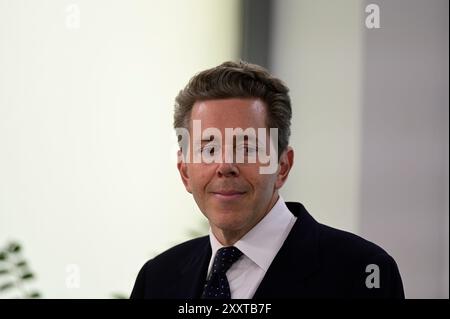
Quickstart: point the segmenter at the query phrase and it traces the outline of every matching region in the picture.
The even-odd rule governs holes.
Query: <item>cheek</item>
[[[261,176],[259,180],[259,187],[260,193],[268,193],[272,194],[274,190],[276,181],[276,176],[272,175],[259,175]]]
[[[190,182],[190,185],[193,191],[199,193],[199,192],[203,192],[206,186],[209,182],[213,176],[213,172],[211,168],[206,165],[196,164],[198,165],[192,164],[190,168],[190,174],[189,178]]]
[[[263,194],[272,194],[275,185],[276,179],[276,174],[269,175],[271,174],[260,174],[258,170],[254,169],[250,170],[244,170],[241,170],[241,174],[247,181],[252,187],[254,192],[260,196]]]

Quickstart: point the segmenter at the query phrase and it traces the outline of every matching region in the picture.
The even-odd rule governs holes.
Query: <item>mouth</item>
[[[233,200],[241,198],[246,192],[236,191],[230,190],[232,191],[218,191],[212,192],[213,196],[218,199],[221,200]]]

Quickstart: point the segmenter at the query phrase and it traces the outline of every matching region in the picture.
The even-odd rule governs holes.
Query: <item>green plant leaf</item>
[[[26,273],[22,275],[19,277],[23,280],[31,279],[35,277],[34,276],[32,273]]]
[[[188,232],[188,236],[191,237],[198,237],[204,235],[198,231],[194,230],[189,230]]]
[[[41,294],[37,291],[34,291],[28,294],[28,298],[41,298]]]
[[[6,260],[7,258],[7,253],[5,252],[0,252],[0,260]]]
[[[0,269],[0,275],[7,274],[10,272],[8,269]]]
[[[24,260],[18,262],[14,265],[17,267],[23,267],[27,265],[27,262]]]
[[[12,282],[9,282],[5,283],[1,285],[0,286],[0,291],[3,291],[11,288],[14,287],[14,283]]]
[[[128,299],[128,296],[126,294],[122,293],[113,293],[112,296],[112,298],[117,299]]]
[[[8,247],[7,250],[12,253],[18,253],[21,249],[21,247],[19,243],[15,242],[11,242]]]

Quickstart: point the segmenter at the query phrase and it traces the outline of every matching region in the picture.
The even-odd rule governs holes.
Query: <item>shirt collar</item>
[[[286,233],[291,229],[288,227],[292,225],[296,218],[288,209],[283,199],[280,195],[276,203],[266,216],[238,241],[234,245],[246,256],[250,259],[266,272],[282,245],[287,235]],[[213,259],[218,249],[224,247],[216,238],[210,227],[209,234],[212,251],[212,257]]]

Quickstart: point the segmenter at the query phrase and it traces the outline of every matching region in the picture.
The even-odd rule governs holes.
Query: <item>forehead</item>
[[[225,128],[243,128],[243,129],[251,127],[255,128],[266,127],[266,105],[262,100],[255,98],[241,99],[243,98],[233,98],[231,99],[223,99],[199,101],[194,104],[191,113],[191,124],[193,120],[201,120],[201,124],[202,128],[214,127],[222,130]]]

